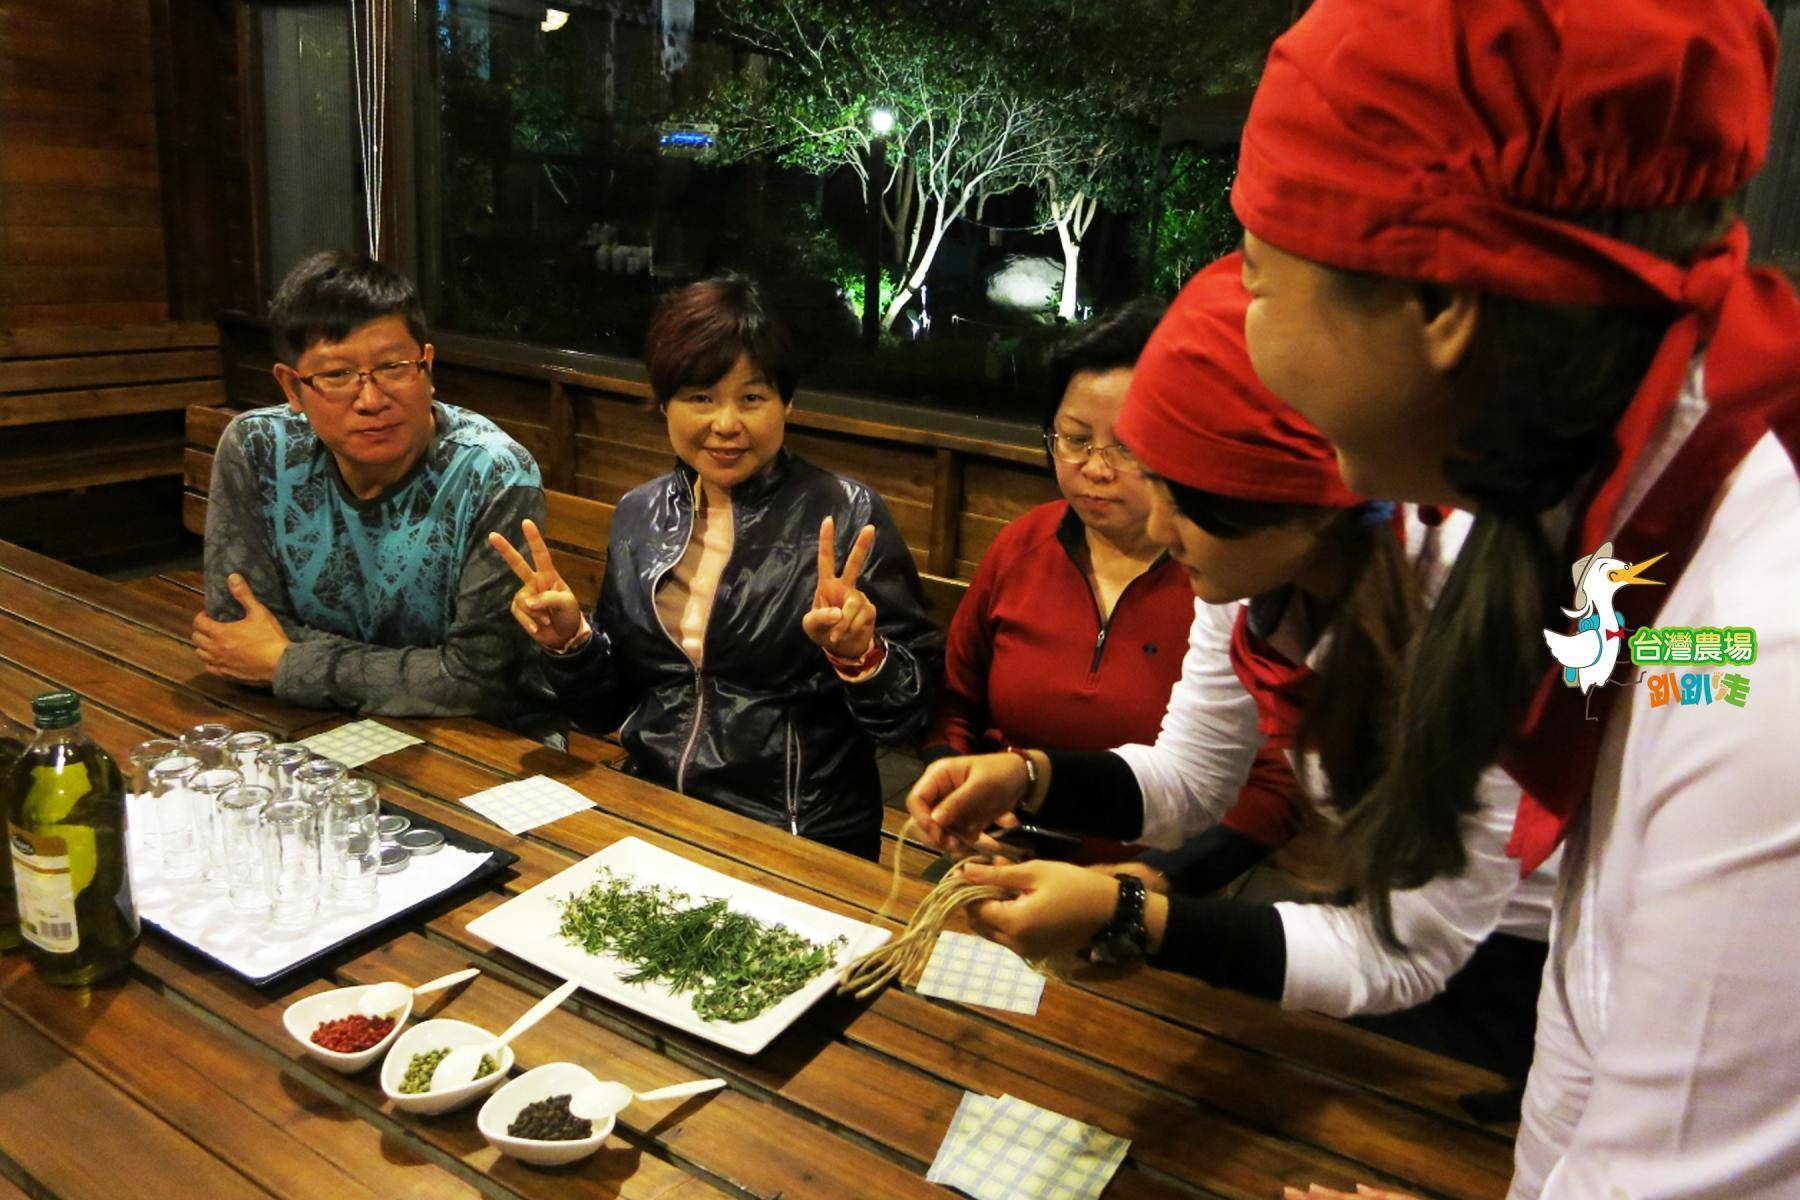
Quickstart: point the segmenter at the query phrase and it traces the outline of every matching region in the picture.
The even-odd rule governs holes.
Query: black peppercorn
[[[573,1116],[570,1106],[571,1094],[560,1094],[535,1101],[524,1106],[509,1125],[507,1131],[509,1136],[526,1139],[556,1141],[585,1139],[592,1135],[592,1121]]]

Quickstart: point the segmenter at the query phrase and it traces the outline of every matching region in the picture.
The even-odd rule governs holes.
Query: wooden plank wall
[[[149,0],[155,66],[169,310],[174,320],[211,320],[221,307],[258,309],[270,293],[264,275],[260,237],[266,223],[266,198],[251,160],[253,147],[260,145],[261,112],[254,35],[259,10],[241,0]]]
[[[1026,445],[992,442],[837,415],[822,406],[808,407],[809,393],[801,390],[786,435],[789,446],[813,462],[870,484],[883,496],[940,606],[952,603],[993,538],[1008,520],[1058,495],[1039,450]],[[608,373],[562,366],[554,353],[537,360],[504,363],[446,340],[439,348],[436,382],[440,398],[485,413],[534,454],[542,468],[548,491],[591,503],[566,505],[587,524],[603,525],[624,492],[668,470],[673,462],[663,419],[650,407],[647,386],[624,369]],[[273,362],[266,332],[252,322],[226,319],[221,327],[227,391],[234,408],[285,402],[268,369]],[[561,545],[588,554],[605,551],[604,527],[580,537],[555,512]]]
[[[121,553],[176,548],[181,541],[180,504],[184,409],[223,401],[217,327],[210,322],[120,326],[44,326],[0,331],[0,537],[70,561],[89,562]]]
[[[161,322],[169,317],[150,8],[146,0],[12,0],[0,5],[0,328]]]

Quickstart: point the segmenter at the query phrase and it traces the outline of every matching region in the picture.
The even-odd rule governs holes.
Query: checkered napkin
[[[916,989],[920,994],[1027,1015],[1036,1015],[1046,981],[1020,957],[1004,947],[976,936],[944,931],[939,938]]]
[[[593,802],[567,786],[549,778],[539,775],[497,786],[461,799],[462,803],[514,835],[595,806]]]
[[[350,768],[354,768],[390,753],[421,743],[421,739],[376,721],[365,718],[304,739],[300,743],[321,756]]]
[[[966,1092],[926,1179],[958,1189],[977,1200],[1097,1200],[1122,1162],[1130,1142],[1010,1096],[994,1098]]]

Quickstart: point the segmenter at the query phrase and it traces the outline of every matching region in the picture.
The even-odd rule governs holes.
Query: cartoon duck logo
[[[1574,564],[1572,573],[1575,586],[1574,607],[1562,611],[1577,622],[1575,633],[1567,635],[1544,629],[1544,638],[1554,658],[1564,667],[1564,685],[1588,693],[1611,678],[1626,636],[1622,618],[1615,605],[1615,594],[1627,585],[1661,585],[1661,581],[1642,578],[1641,574],[1667,555],[1661,554],[1632,565],[1614,557],[1612,543],[1606,542],[1593,553]]]

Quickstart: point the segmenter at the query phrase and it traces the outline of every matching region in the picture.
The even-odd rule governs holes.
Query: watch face
[[[1095,962],[1110,966],[1124,966],[1135,965],[1143,960],[1144,952],[1141,943],[1126,933],[1102,938],[1092,946],[1091,956]]]
[[[1115,966],[1128,966],[1140,963],[1145,959],[1148,932],[1144,922],[1144,889],[1140,881],[1129,875],[1119,874],[1120,892],[1117,909],[1112,921],[1100,930],[1090,945],[1090,960],[1104,965]]]

